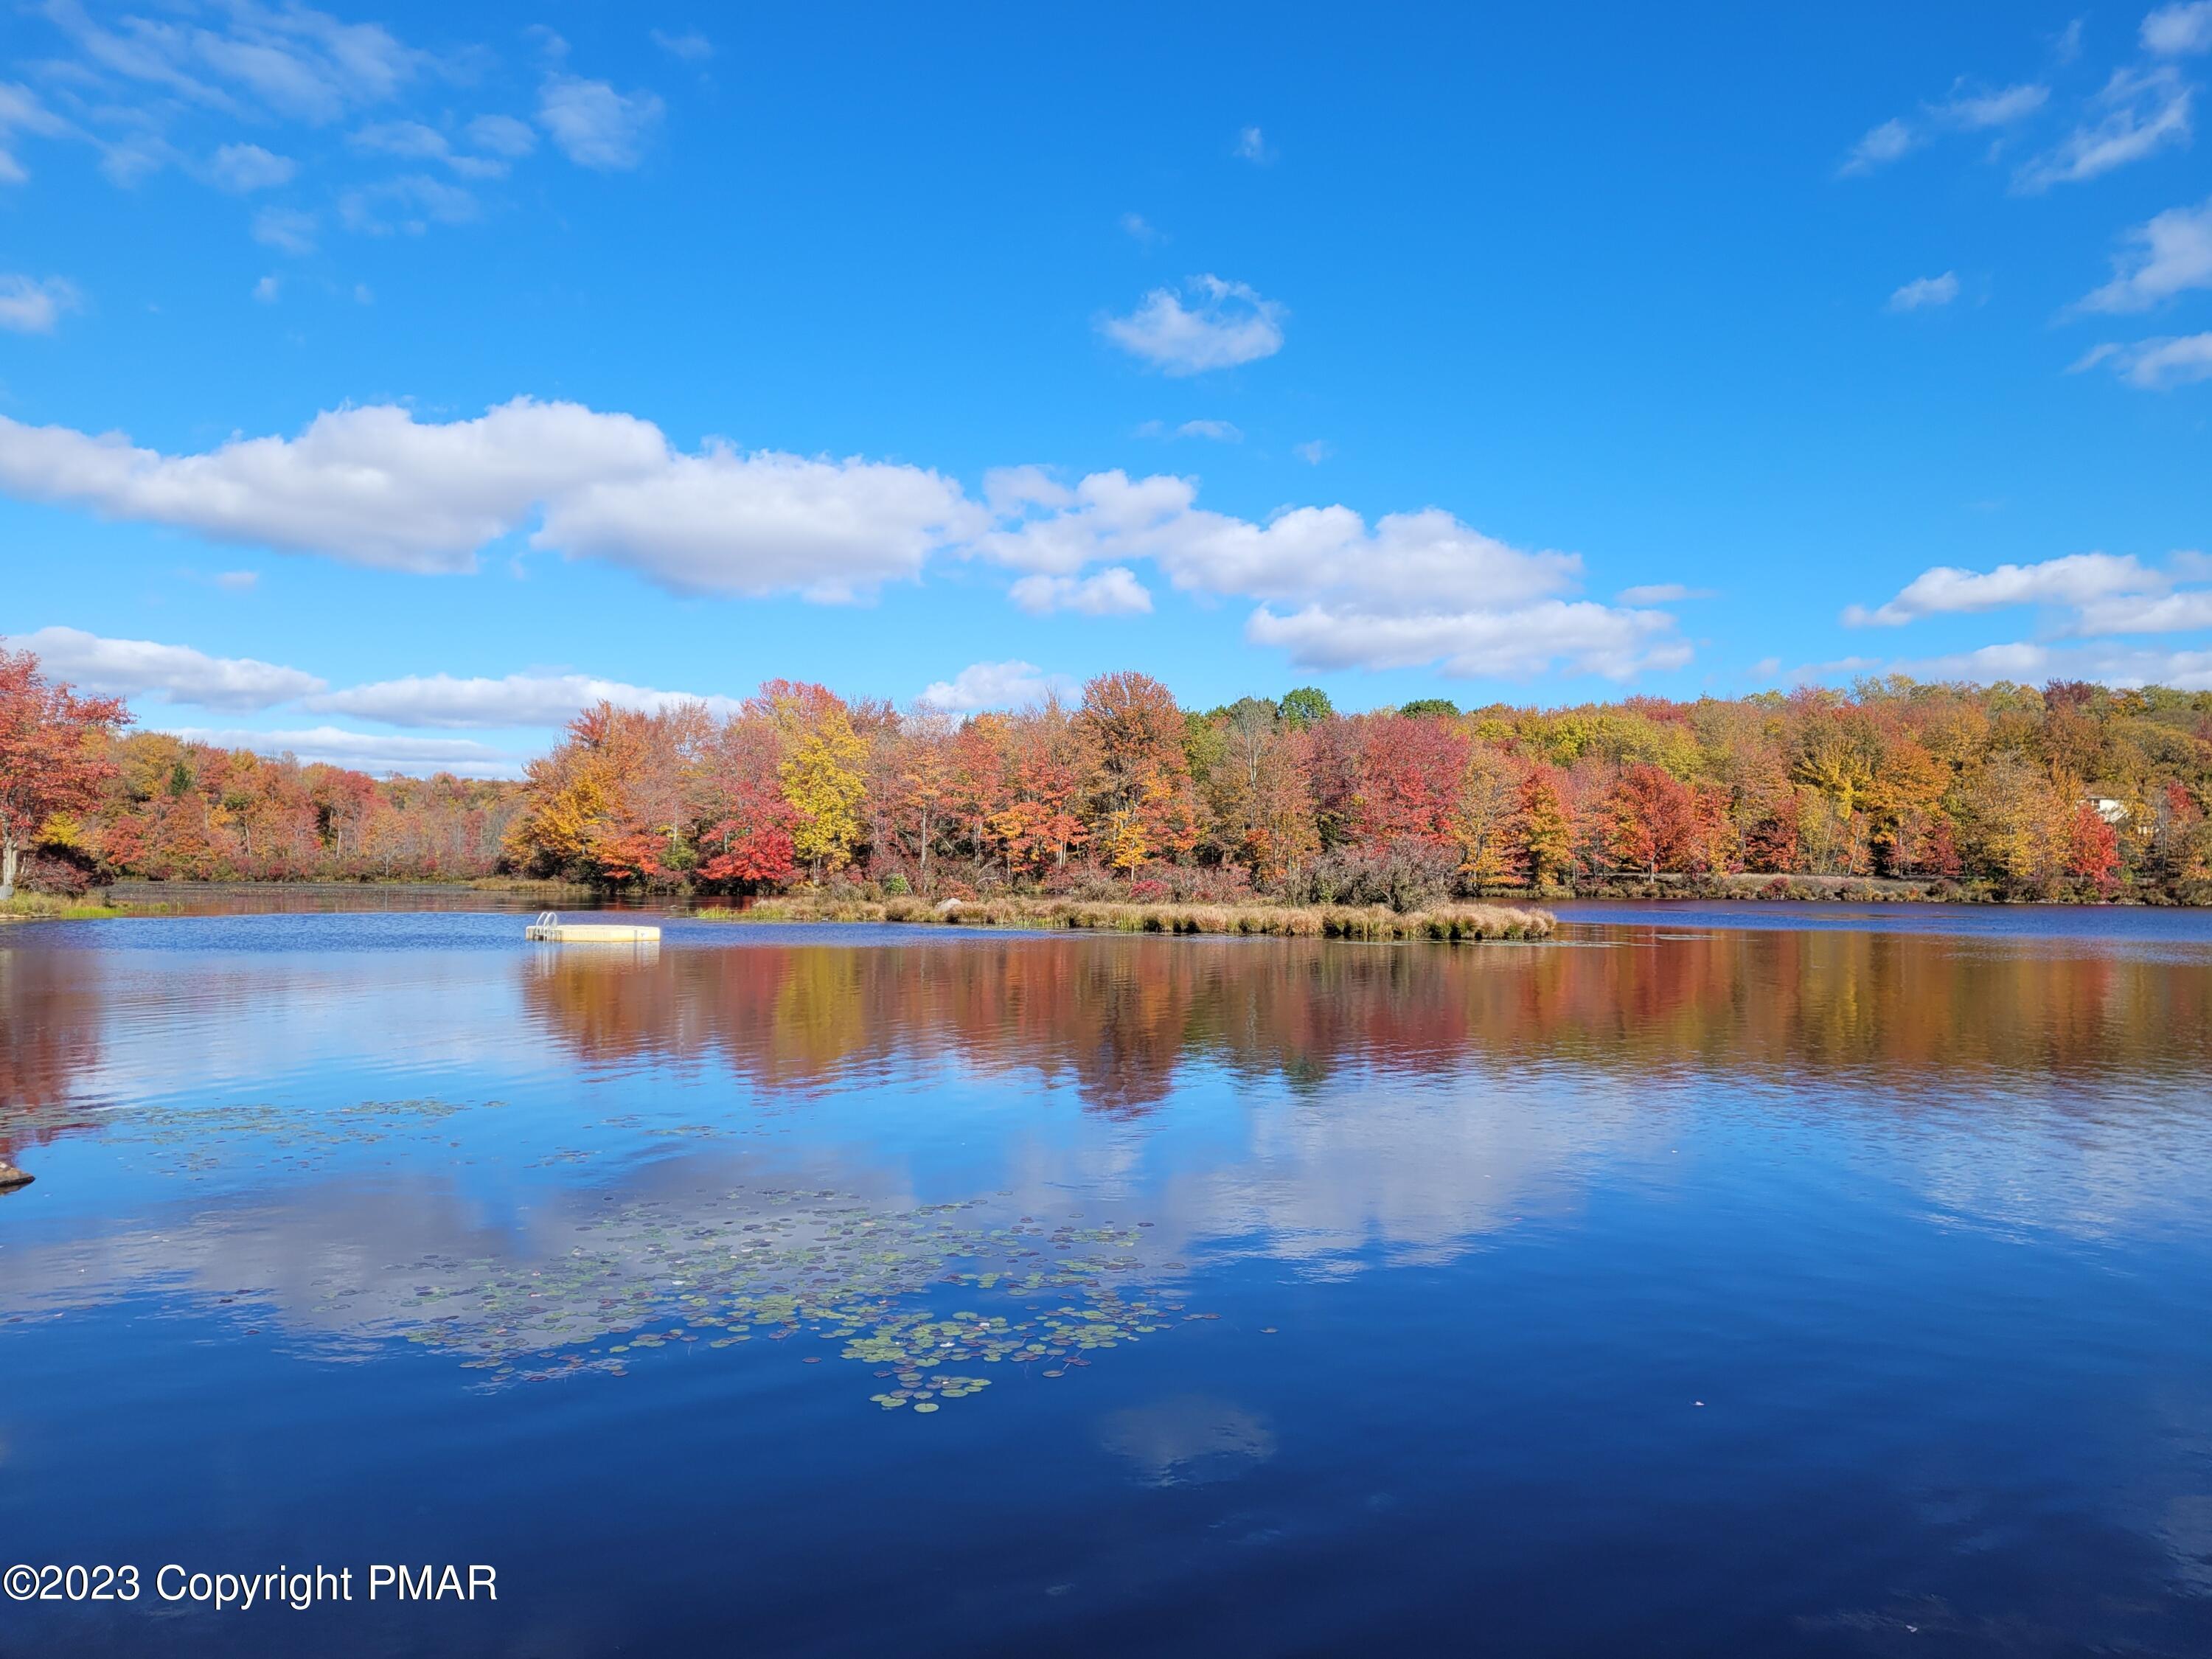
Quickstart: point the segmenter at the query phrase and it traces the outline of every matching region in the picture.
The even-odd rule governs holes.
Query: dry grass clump
[[[965,902],[942,909],[921,897],[896,897],[882,902],[799,895],[763,900],[744,910],[700,912],[700,920],[766,922],[927,923],[1031,929],[1060,928],[1184,934],[1239,934],[1375,940],[1424,939],[1462,942],[1492,939],[1540,939],[1552,935],[1556,919],[1543,910],[1490,904],[1452,904],[1401,914],[1383,906],[1216,905],[1011,898]]]

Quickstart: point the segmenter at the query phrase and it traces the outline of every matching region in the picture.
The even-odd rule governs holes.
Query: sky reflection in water
[[[657,951],[529,949],[512,915],[234,915],[23,928],[0,939],[0,1148],[40,1178],[0,1205],[0,1554],[24,1559],[492,1560],[507,1593],[497,1608],[316,1612],[290,1627],[149,1611],[13,1610],[0,1641],[195,1652],[592,1651],[738,1640],[757,1652],[1316,1652],[1395,1644],[1521,1652],[1958,1652],[2204,1651],[2212,1632],[2212,1370],[2204,1324],[2212,929],[2196,918],[1954,931],[1791,923],[1693,915],[1593,919],[1559,947],[1452,947],[671,927]]]

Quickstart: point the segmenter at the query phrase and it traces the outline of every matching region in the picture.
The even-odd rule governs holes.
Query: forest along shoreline
[[[843,697],[821,685],[772,679],[726,714],[702,703],[586,708],[523,778],[386,777],[137,730],[119,699],[85,696],[43,674],[34,654],[0,649],[0,913],[67,915],[114,881],[447,882],[527,877],[642,902],[806,897],[1245,906],[1373,908],[1411,915],[1468,902],[1644,896],[2212,904],[2212,691],[1868,680],[1846,695],[1819,688],[1685,702],[1644,697],[1569,708],[1461,708],[1440,698],[1344,714],[1316,687],[1194,710],[1143,673],[1101,674],[1075,699],[969,713]]]

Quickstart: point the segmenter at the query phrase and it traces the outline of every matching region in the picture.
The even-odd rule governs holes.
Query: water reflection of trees
[[[1183,1064],[1208,1061],[1249,1076],[1318,1080],[1363,1065],[1429,1074],[1465,1066],[1561,1063],[1632,1070],[1703,1066],[1775,1078],[1856,1072],[1905,1086],[1978,1076],[1998,1083],[2042,1077],[2142,1082],[2198,1072],[2212,1056],[2212,959],[1840,931],[1830,933],[1719,932],[1652,941],[1622,933],[1602,947],[1462,948],[1272,941],[988,939],[864,948],[766,943],[668,951],[648,962],[572,952],[538,957],[526,971],[524,1003],[545,1033],[586,1061],[723,1063],[763,1088],[802,1091],[917,1061],[945,1060],[984,1072],[1017,1068],[1074,1083],[1092,1109],[1138,1114],[1163,1101]]]
[[[0,1159],[9,1159],[22,1146],[42,1144],[87,1121],[76,1096],[79,1082],[99,1063],[104,988],[97,962],[88,952],[48,952],[0,948]]]

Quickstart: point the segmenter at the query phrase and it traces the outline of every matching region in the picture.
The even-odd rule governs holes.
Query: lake
[[[137,1565],[137,1601],[0,1602],[0,1653],[885,1655],[2201,1655],[2212,1650],[2212,918],[2199,912],[1690,905],[1565,907],[1558,943],[1468,947],[670,922],[658,948],[526,945],[520,915],[477,910],[221,915],[18,927],[0,933],[0,1152],[38,1178],[0,1201],[0,1564]],[[155,1584],[314,1569],[352,1571],[352,1601],[219,1608]],[[374,1564],[493,1568],[498,1599],[367,1600]]]

